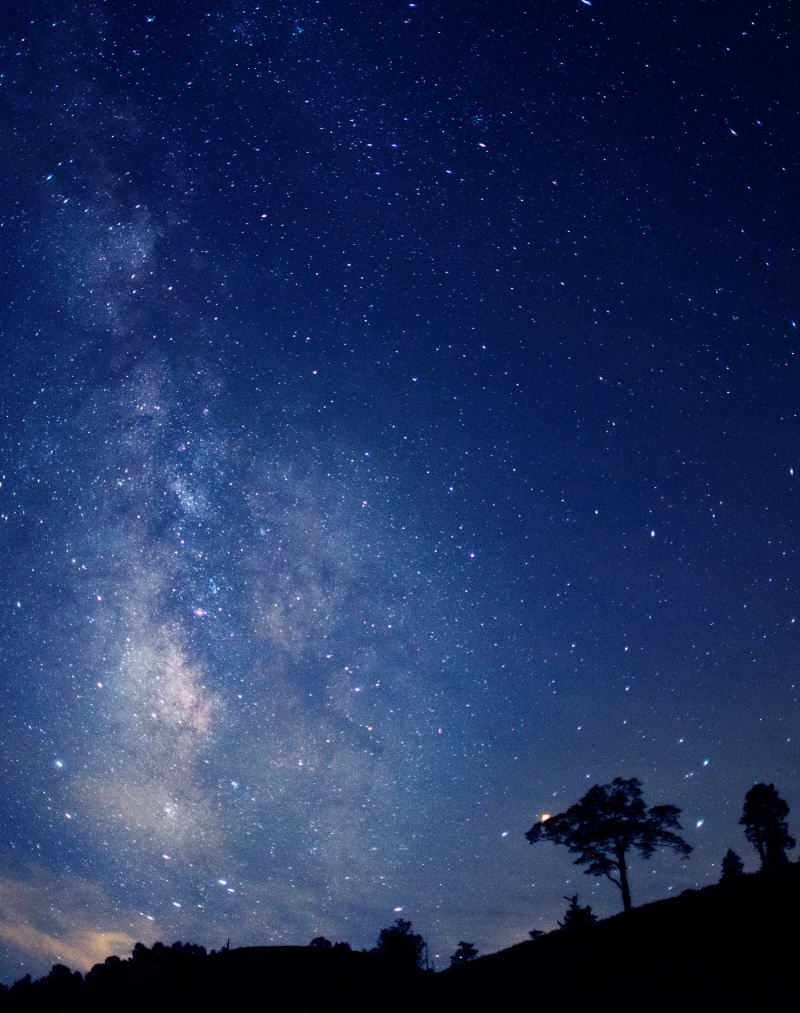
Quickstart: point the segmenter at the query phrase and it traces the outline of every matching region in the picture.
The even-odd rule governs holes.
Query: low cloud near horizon
[[[111,954],[126,955],[138,940],[153,942],[158,929],[135,912],[121,912],[100,888],[76,876],[55,876],[40,869],[31,869],[25,879],[0,876],[0,939],[10,950],[7,964],[18,964],[18,978],[30,973],[34,978],[46,973],[52,964],[64,963],[74,970],[85,971]]]

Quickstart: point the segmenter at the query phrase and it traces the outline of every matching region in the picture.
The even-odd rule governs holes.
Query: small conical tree
[[[746,793],[742,816],[738,822],[745,828],[745,836],[755,847],[760,857],[762,870],[776,868],[789,864],[786,852],[796,847],[796,841],[789,835],[787,821],[789,806],[778,794],[773,784],[757,783]]]
[[[722,860],[720,882],[727,882],[734,879],[744,876],[744,868],[742,860],[734,850],[729,848]]]
[[[577,894],[571,897],[565,897],[569,902],[569,906],[565,912],[564,921],[558,923],[562,931],[580,931],[597,921],[597,917],[593,912],[590,906],[582,906],[578,904],[578,899]]]

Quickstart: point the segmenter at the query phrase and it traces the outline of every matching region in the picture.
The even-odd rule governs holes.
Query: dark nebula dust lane
[[[695,3],[550,2],[529,11],[381,0],[361,8],[319,0],[265,5],[80,4],[62,0],[10,15],[0,45],[0,268],[3,280],[0,375],[0,981],[45,973],[57,960],[81,969],[141,942],[303,943],[320,934],[364,948],[401,913],[445,956],[464,938],[486,953],[553,926],[573,892],[604,916],[618,908],[616,890],[585,876],[555,849],[530,849],[523,836],[540,813],[570,806],[593,784],[638,776],[648,802],[679,805],[691,860],[660,855],[630,870],[635,904],[716,881],[729,846],[757,866],[737,820],[752,783],[771,782],[798,812],[798,384],[796,48],[790,9],[753,2],[730,12]]]

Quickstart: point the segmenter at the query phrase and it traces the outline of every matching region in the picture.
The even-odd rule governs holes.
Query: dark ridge
[[[670,1011],[776,1011],[800,1009],[800,989],[795,969],[800,938],[800,865],[791,865],[775,873],[749,875],[640,907],[589,926],[579,933],[554,932],[437,975],[432,984],[432,1009],[465,1012],[495,1009],[508,1013],[536,1008],[567,1010],[613,1010],[622,1013],[663,1013]]]
[[[35,982],[24,979],[0,994],[0,1013],[67,1011],[139,1013],[306,1011],[332,1010],[419,1013],[515,1013],[534,1009],[626,1013],[665,1013],[670,1010],[779,1013],[800,1008],[795,964],[800,940],[800,865],[791,865],[773,872],[742,876],[568,931],[558,931],[434,975],[412,966],[401,969],[374,953],[355,952],[345,945],[252,947],[208,953],[193,944],[155,945],[150,949],[139,944],[127,961],[113,956],[83,976],[57,965],[48,976]]]

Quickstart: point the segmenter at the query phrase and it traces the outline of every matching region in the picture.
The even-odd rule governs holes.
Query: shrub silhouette
[[[473,960],[478,954],[478,950],[471,942],[459,941],[457,950],[450,956],[450,966],[458,966]]]
[[[597,917],[593,912],[590,906],[582,906],[578,904],[578,899],[577,894],[573,896],[563,898],[569,901],[569,906],[565,912],[564,921],[558,923],[562,931],[570,932],[581,931],[597,921]]]

